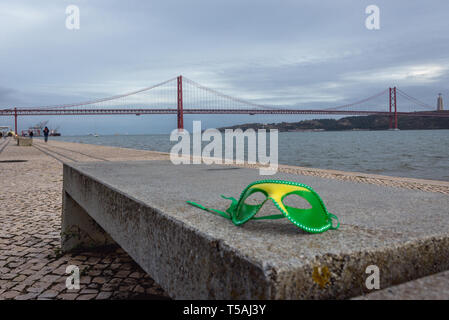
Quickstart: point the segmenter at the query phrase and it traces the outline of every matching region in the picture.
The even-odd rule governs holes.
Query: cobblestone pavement
[[[50,141],[46,144],[36,139],[33,147],[18,147],[12,139],[7,147],[0,140],[0,300],[9,299],[136,299],[168,298],[162,288],[152,279],[120,248],[111,248],[107,250],[62,254],[60,250],[60,238],[62,191],[62,161],[111,161],[168,159],[168,155],[158,152]],[[370,183],[449,194],[449,183],[445,182],[379,176],[328,170],[284,166],[280,166],[279,171],[299,174],[320,176],[325,178],[355,181],[363,183]],[[81,288],[77,290],[67,290],[65,283],[67,278],[66,269],[68,265],[77,265],[81,272]]]
[[[99,299],[138,299],[167,298],[164,292],[121,248],[114,248],[101,252],[82,252],[75,254],[60,254],[60,243],[62,176],[62,164],[33,147],[16,147],[12,141],[0,156],[0,300],[9,299],[23,300],[28,299],[59,299],[76,300]],[[67,278],[66,269],[67,265],[75,265],[80,268],[80,290],[67,290],[65,283]],[[11,160],[29,160],[26,162],[5,162]]]

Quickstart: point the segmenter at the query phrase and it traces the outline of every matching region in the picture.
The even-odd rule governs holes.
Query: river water
[[[405,131],[366,131],[316,132],[285,132],[279,133],[278,147],[279,163],[307,167],[342,170],[396,176],[449,181],[449,130],[410,130]],[[95,136],[72,136],[50,137],[55,140],[112,146],[165,152],[169,152],[176,142],[170,142],[168,133],[159,135],[116,135],[93,137]]]

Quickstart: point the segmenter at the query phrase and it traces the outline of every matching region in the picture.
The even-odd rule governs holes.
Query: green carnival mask
[[[262,180],[251,183],[244,189],[238,201],[235,198],[222,196],[224,198],[232,201],[229,208],[224,212],[219,210],[207,208],[201,205],[191,201],[187,201],[187,203],[214,214],[218,214],[230,220],[236,225],[241,225],[252,219],[258,220],[263,219],[277,219],[286,217],[298,227],[310,233],[320,233],[332,229],[338,229],[340,224],[337,217],[327,211],[323,202],[317,193],[309,186],[295,182],[279,180]],[[311,206],[311,208],[305,209],[288,206],[284,204],[284,198],[290,194],[295,194],[305,199]],[[268,199],[271,199],[282,214],[278,215],[255,217],[259,210]],[[265,199],[262,203],[254,205],[245,203],[245,200],[255,193],[261,193],[265,195]],[[332,222],[332,218],[337,220],[337,226],[333,227]]]

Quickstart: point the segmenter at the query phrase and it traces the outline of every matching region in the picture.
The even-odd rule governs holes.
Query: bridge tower
[[[390,114],[389,129],[393,129],[393,124],[392,126],[393,118],[393,114],[392,112],[394,108],[394,123],[395,129],[398,129],[397,107],[396,91],[396,87],[393,88],[389,88],[389,110]]]
[[[14,110],[15,126],[15,134],[18,135],[17,120],[18,117],[17,112],[17,107],[15,107]]]
[[[177,126],[178,130],[183,130],[183,100],[182,81],[182,77],[181,75],[177,77]]]

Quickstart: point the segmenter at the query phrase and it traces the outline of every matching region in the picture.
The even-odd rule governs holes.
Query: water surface
[[[449,130],[406,130],[402,131],[361,131],[321,132],[287,132],[279,133],[279,163],[298,166],[361,172],[395,176],[419,178],[449,181]],[[55,140],[130,148],[166,152],[170,151],[175,142],[170,142],[168,133],[161,135],[150,135],[90,136],[72,136],[50,137]]]

